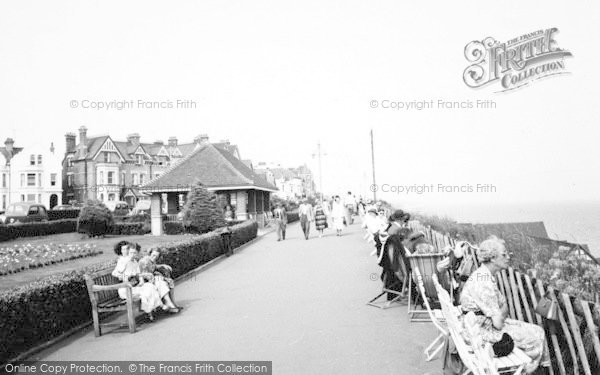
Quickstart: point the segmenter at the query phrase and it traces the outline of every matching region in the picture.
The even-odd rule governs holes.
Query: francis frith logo
[[[464,52],[466,59],[472,64],[465,69],[463,76],[464,81],[469,87],[476,88],[497,82],[501,87],[499,92],[512,90],[526,85],[538,79],[567,73],[564,59],[573,55],[569,51],[559,48],[555,38],[558,31],[557,27],[543,30],[538,30],[512,39],[506,42],[502,43],[491,37],[486,38],[481,41],[473,41],[466,45]]]

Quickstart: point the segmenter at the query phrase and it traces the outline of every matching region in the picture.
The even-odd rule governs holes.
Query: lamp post
[[[322,156],[326,156],[328,154],[322,154],[321,149],[320,140],[317,145],[317,153],[316,155],[318,159],[319,179],[320,200],[321,204],[323,204],[323,197],[322,178],[322,162],[321,158]],[[312,154],[313,158],[315,157],[315,154]]]

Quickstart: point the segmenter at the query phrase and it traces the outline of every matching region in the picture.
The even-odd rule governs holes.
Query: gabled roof
[[[206,144],[199,147],[179,162],[173,165],[158,177],[141,186],[140,191],[188,191],[195,182],[200,181],[206,188],[215,190],[220,189],[226,190],[230,188],[235,189],[253,189],[276,192],[277,188],[255,173],[247,166],[228,151],[210,144]]]

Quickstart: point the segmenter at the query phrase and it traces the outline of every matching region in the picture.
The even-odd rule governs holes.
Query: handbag
[[[501,340],[493,344],[492,346],[494,353],[497,357],[501,357],[509,355],[513,351],[514,347],[514,342],[511,336],[504,332]]]
[[[545,295],[541,298],[536,307],[535,312],[545,318],[551,320],[558,320],[558,304],[556,300],[552,298],[550,293],[548,290]]]

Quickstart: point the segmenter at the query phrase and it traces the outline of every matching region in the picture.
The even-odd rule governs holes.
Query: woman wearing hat
[[[508,268],[510,258],[505,247],[504,242],[496,237],[492,236],[480,244],[477,254],[477,258],[482,264],[468,279],[461,293],[460,300],[464,312],[473,311],[477,317],[476,322],[481,328],[482,340],[493,344],[502,340],[505,333],[511,337],[515,346],[524,351],[532,360],[525,368],[527,373],[533,373],[541,363],[543,367],[548,367],[550,363],[548,353],[545,349],[545,334],[543,328],[536,325],[508,318],[508,311],[507,302],[504,296],[500,291],[496,283],[496,275],[502,270]],[[545,373],[546,369],[540,369],[541,373]]]

